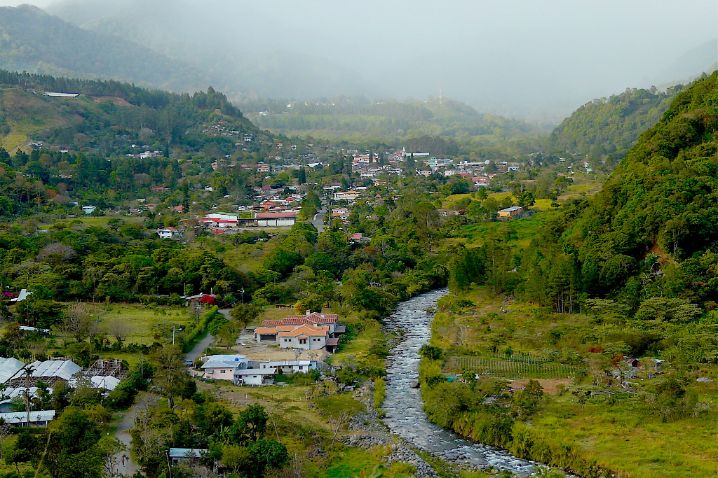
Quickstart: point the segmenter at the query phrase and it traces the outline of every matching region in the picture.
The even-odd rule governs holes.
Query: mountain
[[[709,73],[718,69],[718,37],[690,49],[676,58],[659,72],[654,75],[652,83],[657,85],[668,84],[678,78],[684,78],[692,81],[702,72]]]
[[[210,88],[205,92],[180,95],[157,90],[149,90],[120,82],[58,78],[50,76],[0,71],[0,145],[9,150],[31,143],[43,143],[43,148],[100,153],[107,156],[141,153],[146,150],[159,151],[166,155],[173,149],[194,152],[212,150],[215,156],[235,153],[240,142],[246,150],[256,151],[265,142],[272,143],[223,95]],[[48,96],[47,92],[71,94],[80,94],[75,97]],[[245,145],[245,134],[251,141]]]
[[[306,34],[299,25],[281,20],[281,16],[267,14],[263,7],[244,2],[227,2],[221,7],[215,2],[204,3],[185,0],[157,0],[153,1],[131,0],[104,2],[89,0],[65,0],[50,6],[49,12],[88,31],[100,32],[122,39],[131,39],[169,58],[182,62],[202,71],[210,79],[213,86],[223,91],[232,99],[264,97],[300,97],[305,98],[343,94],[373,94],[380,89],[360,72],[308,52],[308,48],[288,48],[284,39]],[[176,71],[174,76],[182,76],[184,72]]]
[[[150,86],[178,91],[193,91],[207,87],[208,83],[197,69],[183,62],[166,57],[130,41],[96,32],[84,30],[31,6],[24,5],[19,7],[0,7],[0,69],[85,78],[102,78],[122,80]]]
[[[718,239],[718,103],[718,71],[695,82],[676,96],[660,121],[642,135],[636,144],[613,172],[599,193],[585,204],[585,209],[573,211],[561,220],[569,225],[563,234],[564,250],[574,251],[579,263],[583,283],[589,293],[613,295],[624,298],[631,306],[643,297],[682,297],[711,309],[718,301],[718,255],[714,252]]]
[[[466,104],[448,98],[431,98],[425,101],[413,100],[372,100],[361,97],[336,97],[310,101],[278,100],[261,100],[241,102],[243,109],[251,120],[260,127],[281,133],[336,139],[372,140],[390,142],[402,141],[423,136],[441,136],[460,141],[481,138],[502,138],[540,133],[542,129],[528,123],[495,115],[480,113]]]
[[[657,123],[682,87],[678,85],[662,91],[655,89],[626,89],[623,93],[604,98],[594,100],[580,107],[553,130],[549,139],[549,148],[557,152],[567,152],[589,158],[597,164],[602,164],[611,168],[621,160],[638,139],[640,134]]]

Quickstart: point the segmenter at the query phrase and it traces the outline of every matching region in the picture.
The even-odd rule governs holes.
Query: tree
[[[162,394],[168,398],[170,408],[174,408],[174,398],[178,396],[192,396],[190,383],[195,384],[187,374],[184,366],[182,353],[177,346],[164,346],[156,351],[152,356],[152,360],[155,372],[153,382]]]
[[[268,419],[268,415],[266,411],[262,406],[253,404],[249,406],[240,413],[232,429],[231,433],[239,443],[244,443],[256,441],[265,434]]]
[[[518,196],[517,201],[519,206],[527,210],[535,204],[535,197],[533,193],[529,191],[522,191]]]
[[[83,341],[92,334],[96,332],[96,319],[92,314],[87,304],[79,302],[70,305],[65,312],[65,319],[62,327],[65,332],[73,336],[77,342]]]
[[[249,445],[250,467],[247,471],[249,477],[256,478],[264,476],[265,472],[268,468],[274,468],[278,469],[284,467],[289,461],[289,456],[285,445],[277,441],[269,439],[260,439]]]
[[[93,477],[102,476],[106,458],[113,448],[98,443],[102,435],[100,425],[92,414],[88,411],[73,407],[67,407],[57,420],[52,422],[48,428],[47,443],[40,459],[39,468],[44,466],[53,478]]]
[[[129,324],[124,320],[120,318],[114,318],[108,323],[107,328],[107,332],[113,337],[114,337],[118,345],[118,348],[121,348],[123,343],[127,337],[131,330]]]
[[[254,304],[238,304],[231,309],[230,314],[237,322],[241,328],[244,328],[252,322],[257,319],[257,318],[261,312],[261,308]]]

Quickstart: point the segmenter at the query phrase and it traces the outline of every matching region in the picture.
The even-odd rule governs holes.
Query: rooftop
[[[169,448],[169,457],[177,459],[178,458],[201,458],[203,454],[207,453],[207,449],[202,449],[180,448]]]
[[[213,355],[208,357],[207,361],[203,364],[201,368],[205,369],[210,368],[234,368],[238,367],[240,363],[245,363],[247,359],[244,355]]]

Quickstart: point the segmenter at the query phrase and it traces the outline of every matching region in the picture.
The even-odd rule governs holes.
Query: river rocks
[[[429,422],[423,410],[423,405],[419,389],[412,386],[418,382],[419,350],[430,338],[431,324],[437,300],[446,294],[447,290],[437,290],[418,296],[400,304],[395,312],[385,322],[385,329],[391,333],[398,333],[400,338],[394,343],[387,361],[386,396],[383,408],[387,414],[383,421],[393,433],[404,439],[412,445],[450,462],[469,468],[507,470],[514,473],[529,474],[534,471],[534,463],[516,458],[507,452],[488,446],[469,442],[448,431]],[[400,461],[415,462],[405,459]]]
[[[390,464],[396,462],[410,463],[416,468],[416,472],[415,476],[421,478],[432,478],[438,476],[429,464],[416,454],[414,451],[403,445],[400,445],[395,447],[387,459],[387,463]]]

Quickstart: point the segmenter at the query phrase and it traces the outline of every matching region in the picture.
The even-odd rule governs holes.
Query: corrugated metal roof
[[[180,448],[169,448],[169,454],[170,458],[180,459],[183,458],[200,458],[203,454],[207,453],[207,449],[202,449]]]
[[[0,358],[0,383],[5,383],[11,378],[20,370],[24,367],[24,363],[14,358],[10,357],[11,358]]]
[[[0,419],[9,424],[21,424],[28,423],[27,418],[27,412],[8,412],[6,413],[0,413]],[[47,422],[55,418],[55,410],[44,410],[42,411],[32,411],[29,413],[30,417],[29,423]]]
[[[205,369],[210,368],[234,368],[238,367],[242,363],[246,363],[246,357],[242,355],[213,355],[208,357],[208,360],[203,364],[201,368]]]

